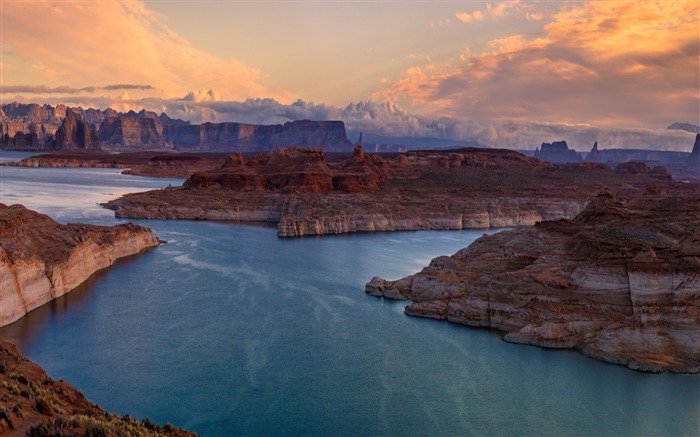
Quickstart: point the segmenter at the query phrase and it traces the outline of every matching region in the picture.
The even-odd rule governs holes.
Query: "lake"
[[[504,343],[497,332],[404,316],[404,303],[366,296],[363,285],[375,274],[392,280],[415,272],[437,255],[452,254],[482,235],[484,231],[432,231],[364,234],[286,239],[276,238],[276,227],[207,222],[169,221],[136,221],[152,228],[167,244],[120,262],[97,274],[73,292],[30,313],[16,323],[0,329],[0,337],[11,341],[55,379],[65,379],[106,410],[187,428],[205,436],[252,435],[385,435],[389,436],[510,435],[632,436],[697,435],[700,431],[700,378],[696,375],[646,374],[589,359],[573,352]],[[0,167],[0,202],[25,204],[62,222],[123,223],[97,204],[121,194],[179,184],[182,180],[133,177],[111,169],[45,169]],[[0,160],[27,155],[4,152]]]

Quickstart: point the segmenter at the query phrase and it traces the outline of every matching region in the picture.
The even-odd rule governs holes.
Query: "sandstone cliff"
[[[146,419],[139,422],[126,415],[122,417],[109,413],[87,400],[83,394],[68,383],[62,380],[56,381],[51,378],[37,365],[23,357],[14,345],[0,339],[0,435],[64,436],[190,436],[194,434],[168,424],[164,426],[155,425]]]
[[[98,131],[98,137],[108,148],[121,150],[137,149],[144,150],[150,148],[154,148],[161,149],[166,147],[162,136],[162,126],[156,119],[152,118],[114,117],[107,117],[102,122]]]
[[[467,149],[444,151],[420,151],[384,156],[368,156],[358,147],[351,157],[335,155],[330,161],[318,149],[297,149],[258,154],[247,160],[240,154],[230,158],[221,168],[194,174],[180,187],[128,195],[105,204],[119,217],[158,219],[232,220],[268,221],[277,223],[280,237],[378,231],[480,228],[531,225],[538,221],[573,217],[584,208],[590,197],[605,186],[617,187],[626,192],[638,192],[650,184],[668,182],[649,173],[615,173],[606,165],[589,163],[554,166],[512,151],[488,149]]]
[[[61,125],[56,132],[55,143],[55,148],[62,150],[96,150],[100,148],[100,140],[87,123],[81,120],[70,108],[66,110],[66,115]]]
[[[163,132],[164,141],[172,145],[177,150],[225,151],[234,152],[269,151],[281,147],[297,146],[321,148],[327,151],[350,151],[352,146],[346,135],[343,121],[318,121],[302,120],[289,122],[282,125],[255,125],[231,122],[217,123],[205,123],[201,125],[181,126],[176,125],[164,127]]]
[[[409,299],[414,302],[405,309],[406,314],[443,320],[471,326],[495,328],[506,332],[505,341],[554,348],[573,348],[590,357],[644,371],[700,373],[700,222],[700,189],[696,188],[683,196],[664,196],[652,190],[647,195],[625,202],[619,200],[609,191],[603,192],[574,219],[539,223],[534,226],[483,237],[452,256],[438,257],[419,273],[396,281],[387,281],[375,276],[366,286],[366,293],[394,299]]]
[[[110,266],[116,259],[135,254],[159,243],[149,229],[129,223],[112,227],[73,224],[61,225],[44,215],[28,210],[20,205],[7,206],[0,203],[0,300],[0,326],[11,323],[32,310],[72,290],[96,271]]]

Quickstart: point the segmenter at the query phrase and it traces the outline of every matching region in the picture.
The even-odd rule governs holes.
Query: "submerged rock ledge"
[[[150,229],[130,223],[110,227],[78,224],[61,225],[47,216],[27,209],[21,205],[0,205],[0,327],[18,320],[28,312],[72,290],[98,270],[108,267],[120,258],[135,254],[147,248],[159,245],[158,241]]]
[[[436,258],[419,273],[394,281],[373,277],[364,290],[374,296],[413,301],[404,311],[409,315],[432,318],[477,327],[487,327],[505,331],[505,341],[551,348],[573,348],[592,358],[650,372],[700,373],[700,192],[697,188],[684,196],[644,196],[625,202],[618,200],[609,190],[600,194],[574,220],[558,220],[483,237],[453,255]]]

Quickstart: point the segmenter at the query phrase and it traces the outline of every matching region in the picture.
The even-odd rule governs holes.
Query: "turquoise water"
[[[45,368],[52,377],[67,380],[100,405],[115,412],[183,426],[205,436],[236,435],[697,435],[700,431],[700,380],[698,376],[640,373],[588,359],[573,352],[506,344],[497,333],[404,316],[404,303],[371,298],[363,292],[364,283],[376,274],[393,279],[415,272],[437,255],[453,253],[480,236],[482,232],[421,232],[364,234],[288,240],[278,239],[274,228],[209,222],[145,221],[167,244],[117,264],[93,277],[77,290],[33,312],[13,325],[0,329],[0,336],[17,343],[22,351]],[[94,203],[124,192],[157,188],[182,181],[131,177],[109,170],[0,168],[0,200],[6,203],[22,202],[61,220],[111,224],[121,222]]]

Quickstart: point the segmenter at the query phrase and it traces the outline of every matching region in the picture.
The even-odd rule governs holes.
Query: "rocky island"
[[[471,148],[442,151],[417,151],[370,156],[358,145],[352,155],[325,155],[322,150],[310,148],[290,148],[256,154],[246,160],[242,154],[231,155],[220,168],[192,174],[183,186],[126,195],[104,205],[114,210],[118,218],[260,221],[277,223],[279,237],[293,237],[354,232],[505,227],[531,225],[539,221],[572,218],[582,211],[591,196],[607,185],[625,192],[641,192],[648,184],[671,184],[670,177],[663,167],[652,169],[643,164],[627,171],[613,171],[605,164],[581,163],[556,166],[509,150]]]
[[[0,291],[0,327],[12,323],[30,311],[72,290],[97,271],[113,264],[117,259],[138,253],[147,248],[158,245],[158,241],[150,229],[130,223],[110,227],[78,224],[59,224],[47,216],[27,209],[20,205],[0,205]]]
[[[574,218],[551,221],[483,237],[453,255],[436,258],[419,273],[394,281],[375,277],[366,286],[366,292],[374,296],[413,301],[405,310],[405,314],[504,331],[506,341],[550,348],[572,348],[589,357],[643,371],[689,373],[700,373],[700,189],[696,185],[667,194],[652,188],[646,194],[623,200],[606,189]]]

